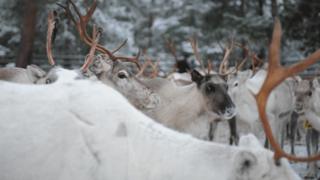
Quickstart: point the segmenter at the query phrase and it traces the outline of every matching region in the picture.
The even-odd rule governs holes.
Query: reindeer
[[[319,108],[318,102],[320,95],[318,79],[316,78],[313,80],[301,80],[298,85],[295,91],[296,99],[296,103],[295,110],[298,114],[305,122],[303,123],[311,125],[307,127],[306,134],[306,146],[308,155],[314,154],[318,152],[318,148],[320,127],[320,117],[318,108]],[[309,170],[305,177],[308,178],[317,178],[317,162],[313,162],[308,164]]]
[[[187,132],[198,138],[209,140],[210,138],[209,132],[212,126],[216,126],[217,121],[231,119],[236,113],[234,104],[227,93],[227,86],[224,80],[217,74],[210,74],[210,70],[207,75],[203,75],[194,69],[191,73],[191,82],[186,85],[177,85],[177,82],[162,78],[148,79],[142,79],[143,83],[148,87],[152,89],[155,93],[159,95],[160,102],[159,105],[147,113],[149,116],[168,127],[175,129],[181,132]],[[195,39],[190,39],[197,60],[201,63],[200,57],[197,48],[197,43]],[[214,123],[214,125],[210,125],[210,123]]]
[[[227,93],[227,87],[223,79],[217,75],[208,75],[204,76],[194,69],[191,73],[193,83],[185,86],[178,86],[174,83],[168,80],[159,78],[149,80],[147,79],[143,80],[143,83],[153,90],[159,95],[160,102],[148,115],[158,121],[169,127],[182,132],[186,132],[190,133],[196,137],[203,139],[208,139],[209,123],[222,118],[227,120],[233,117],[236,114],[234,105]]]
[[[81,77],[88,77],[92,79],[99,79],[104,83],[117,89],[130,100],[130,102],[138,108],[151,108],[156,104],[157,98],[149,89],[141,85],[141,82],[135,80],[126,68],[121,61],[126,61],[135,63],[139,68],[140,66],[138,60],[140,53],[135,57],[116,56],[114,54],[126,44],[126,40],[114,50],[111,51],[104,47],[98,43],[102,32],[102,30],[93,25],[92,38],[87,34],[86,27],[90,19],[93,14],[97,4],[95,0],[85,15],[81,15],[79,10],[71,0],[67,0],[66,5],[58,4],[58,5],[63,8],[76,27],[81,39],[88,45],[91,47],[88,55],[82,67],[78,70],[73,70],[77,73],[81,75]],[[49,64],[56,65],[53,57],[51,48],[52,46],[52,34],[55,28],[55,19],[56,13],[50,12],[48,16],[48,24],[47,43],[46,45]],[[57,80],[56,73],[60,68],[53,68],[46,77],[47,80],[52,82]],[[73,15],[72,10],[73,9],[78,17],[76,19]],[[102,54],[95,56],[95,50]],[[91,70],[88,70],[89,66]]]
[[[238,128],[242,134],[253,133],[258,137],[263,137],[264,133],[261,133],[261,125],[259,122],[259,115],[257,111],[257,106],[254,97],[254,93],[257,93],[261,87],[263,81],[266,77],[267,71],[264,67],[259,69],[256,68],[262,65],[262,60],[258,59],[255,53],[250,52],[248,48],[240,46],[238,43],[232,42],[230,47],[226,48],[224,57],[221,64],[220,63],[219,73],[226,76],[227,82],[229,87],[228,91],[238,110],[236,117]],[[282,146],[284,143],[284,130],[291,117],[292,112],[294,108],[294,98],[293,89],[290,78],[276,88],[272,93],[267,108],[270,118],[273,130],[274,130],[277,137],[281,142]],[[245,57],[237,66],[228,68],[228,59],[235,45],[244,49]],[[252,69],[248,69],[243,71],[240,71],[242,67],[248,59],[250,57],[252,61]],[[266,140],[266,147],[268,144]]]
[[[135,179],[144,180],[151,179],[155,180],[166,179],[178,180],[183,179],[187,180],[196,179],[210,180],[215,179],[227,180],[238,179],[262,179],[267,180],[300,179],[290,167],[288,161],[284,159],[280,160],[281,165],[276,165],[272,158],[272,152],[264,150],[254,136],[248,136],[241,138],[239,147],[200,141],[190,136],[176,132],[162,126],[140,112],[135,108],[119,93],[112,88],[96,80],[79,79],[76,71],[66,70],[57,71],[57,82],[46,86],[30,86],[0,81],[0,127],[1,131],[0,142],[0,180],[22,179],[28,180],[37,179],[57,179],[64,180],[75,179],[80,180],[111,179],[116,180]]]
[[[266,77],[267,72],[261,68],[252,78],[252,70],[247,70],[243,72],[238,72],[237,76],[230,77],[228,81],[229,90],[228,91],[232,99],[235,103],[238,110],[236,117],[237,121],[239,124],[239,129],[243,131],[242,133],[252,132],[258,137],[263,137],[263,134],[261,134],[261,125],[259,122],[259,116],[253,93],[256,93],[260,90],[262,83]],[[284,143],[284,135],[286,124],[290,121],[292,113],[294,109],[294,97],[293,90],[289,83],[290,82],[285,81],[278,86],[271,94],[271,96],[268,101],[267,110],[272,128],[276,135],[278,140],[281,140],[282,147]]]
[[[196,71],[193,70],[194,78],[198,78],[196,82],[200,85],[197,87],[195,83],[188,86],[178,87],[173,83],[165,79],[160,78],[150,79],[138,79],[130,72],[122,62],[116,61],[114,62],[102,56],[97,56],[94,62],[89,69],[105,84],[112,86],[128,98],[128,99],[135,107],[169,127],[185,132],[190,133],[196,137],[203,139],[208,139],[209,125],[208,123],[224,115],[226,115],[222,118],[228,119],[234,114],[233,105],[228,98],[227,94],[223,94],[223,91],[226,91],[226,86],[223,85],[224,81],[217,75],[213,77],[203,76]],[[180,116],[176,113],[183,112],[187,108],[186,104],[178,104],[172,103],[172,107],[170,112],[166,109],[175,97],[179,103],[179,99],[183,99],[186,93],[191,96],[192,95],[201,101],[198,105],[190,107],[189,114]],[[216,90],[212,89],[213,92],[208,92],[208,87],[206,91],[205,89],[206,84],[212,85]],[[211,81],[219,82],[223,84],[214,84]],[[162,115],[166,112],[166,116]],[[201,85],[202,90],[199,89]],[[207,120],[211,117],[210,121]],[[177,105],[179,107],[173,107]],[[178,123],[175,125],[172,123]],[[187,104],[187,99],[185,101]]]
[[[97,5],[97,1],[94,1],[90,8],[88,8],[86,15],[81,15],[79,10],[74,3],[70,0],[68,0],[66,6],[59,4],[60,8],[61,7],[65,10],[66,14],[70,17],[76,27],[81,39],[88,45],[92,47],[86,62],[82,67],[82,71],[88,74],[89,76],[92,75],[96,77],[105,84],[110,86],[116,89],[129,99],[128,100],[137,108],[140,109],[150,109],[154,108],[157,104],[158,100],[158,96],[155,94],[130,72],[124,63],[124,62],[128,62],[136,64],[139,69],[140,65],[138,61],[140,55],[140,51],[135,57],[128,57],[115,55],[115,53],[121,49],[126,43],[126,41],[122,42],[115,50],[110,50],[104,47],[98,43],[101,31],[94,33],[93,31],[93,39],[87,34],[86,27],[90,19],[94,12]],[[75,9],[74,10],[77,16],[76,19],[73,15],[71,9]],[[101,53],[100,55],[94,56],[94,52],[95,50]]]
[[[30,84],[36,84],[51,83],[48,81],[46,82],[44,77],[46,76],[46,72],[39,67],[35,65],[28,65],[26,69],[23,68],[9,67],[0,68],[0,80],[3,80],[17,83]]]

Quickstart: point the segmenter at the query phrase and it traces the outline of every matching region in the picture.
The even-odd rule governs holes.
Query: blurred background
[[[314,0],[195,0],[98,0],[98,6],[89,24],[88,29],[90,33],[93,23],[104,29],[99,43],[112,50],[127,38],[127,45],[118,53],[129,56],[135,55],[139,49],[144,51],[154,60],[159,60],[161,71],[169,71],[175,63],[175,59],[168,49],[166,43],[169,39],[175,43],[178,60],[187,60],[192,65],[194,61],[192,49],[189,42],[189,37],[196,37],[202,58],[205,62],[209,60],[215,65],[219,64],[223,56],[225,47],[233,40],[248,48],[262,59],[266,59],[268,46],[273,24],[273,17],[278,16],[283,23],[282,64],[290,64],[306,56],[320,47],[320,0]],[[24,67],[28,64],[37,64],[45,69],[49,67],[45,48],[47,29],[47,15],[49,10],[56,10],[59,15],[58,29],[53,47],[53,54],[58,64],[68,68],[76,68],[80,66],[89,50],[88,46],[81,41],[75,27],[56,3],[66,4],[64,0],[0,0],[0,66],[13,66]],[[73,0],[84,15],[87,7],[91,6],[92,0]],[[243,49],[237,48],[233,52],[230,58],[231,64],[244,56]],[[314,68],[309,71],[316,71]]]

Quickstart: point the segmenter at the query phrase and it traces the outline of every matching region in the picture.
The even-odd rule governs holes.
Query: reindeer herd
[[[86,31],[87,25],[97,5],[95,1],[84,17],[72,1],[68,0],[65,5],[59,4],[77,28],[82,41],[91,47],[84,64],[80,69],[68,70],[54,65],[47,73],[36,65],[29,65],[26,69],[5,67],[0,69],[0,133],[0,179],[8,180],[19,179],[59,179],[63,180],[76,179],[84,180],[93,179],[209,179],[243,180],[264,179],[301,179],[291,168],[289,161],[298,162],[308,162],[307,178],[316,178],[318,174],[318,143],[320,128],[320,86],[317,78],[306,80],[296,75],[320,59],[319,50],[299,63],[288,67],[283,67],[279,64],[281,31],[280,22],[275,20],[273,35],[269,50],[269,62],[254,61],[251,69],[242,69],[245,59],[234,67],[228,67],[228,60],[232,47],[227,49],[218,71],[199,69],[192,69],[187,73],[174,72],[165,77],[157,76],[156,66],[149,61],[154,70],[151,77],[144,76],[144,71],[147,65],[140,66],[139,60],[140,52],[135,58],[115,55],[125,42],[114,50],[109,50],[98,43],[102,32],[94,26],[91,38]],[[51,49],[52,32],[55,27],[55,13],[49,13],[48,20],[47,52],[50,65],[56,64]],[[297,157],[294,150],[297,133],[305,135],[308,157]],[[231,145],[216,142],[215,132],[220,128],[221,121],[229,124],[229,129],[221,129],[229,132]],[[289,130],[290,134],[291,154],[284,152],[283,147]],[[191,44],[198,61],[200,61],[196,40],[192,40]],[[304,130],[299,127],[301,122],[308,123],[309,128]],[[132,63],[136,65],[139,73],[130,68]],[[257,60],[256,56],[252,55],[253,59]],[[175,57],[175,50],[171,48]]]

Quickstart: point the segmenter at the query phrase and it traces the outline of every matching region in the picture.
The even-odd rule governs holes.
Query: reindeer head
[[[204,98],[209,111],[212,111],[216,113],[225,119],[230,119],[235,116],[236,113],[235,106],[227,92],[228,87],[225,81],[218,75],[204,75],[206,76],[201,75],[198,71],[194,70],[193,70],[191,74],[192,80],[196,83],[199,90],[203,96]]]
[[[295,94],[296,100],[295,107],[295,111],[298,113],[304,113],[306,106],[307,103],[310,99],[312,95],[312,86],[311,81],[307,80],[303,80],[299,82],[298,83],[297,87],[294,92]]]
[[[304,113],[306,109],[311,108],[310,100],[316,98],[315,93],[316,88],[320,86],[319,85],[318,79],[315,78],[314,80],[303,80],[299,81],[297,86],[294,92],[295,94],[296,100],[295,107],[295,111],[298,113]]]
[[[129,71],[125,63],[118,61],[113,61],[102,56],[97,56],[93,63],[89,69],[104,83],[112,86],[119,91],[125,96],[127,97],[129,101],[139,109],[148,109],[153,108],[159,103],[159,99],[157,95],[134,75],[134,74]]]

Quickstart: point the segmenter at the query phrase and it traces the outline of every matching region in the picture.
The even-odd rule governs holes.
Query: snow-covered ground
[[[293,163],[293,161],[291,165],[294,170],[302,177],[304,177],[307,172],[307,164],[305,163]],[[304,145],[296,145],[295,148],[296,155],[302,156],[306,156],[307,152],[306,151],[306,146]],[[290,152],[290,148],[289,144],[286,144],[285,147],[286,152]]]

